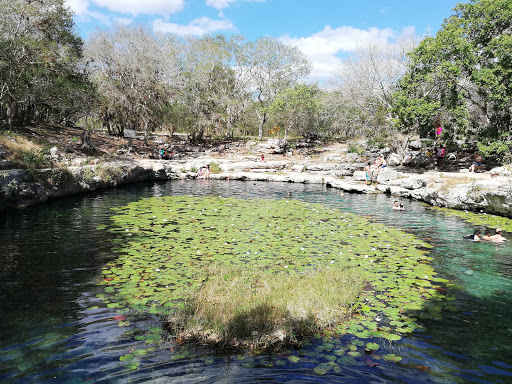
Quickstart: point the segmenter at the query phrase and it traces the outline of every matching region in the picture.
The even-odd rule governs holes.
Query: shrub
[[[221,173],[221,169],[219,165],[217,163],[213,162],[211,164],[210,162],[210,167],[211,173],[216,174]]]
[[[512,164],[512,132],[507,132],[502,134],[500,138],[488,142],[484,144],[479,142],[478,145],[478,149],[482,155],[486,157],[491,156],[495,156],[503,164]]]
[[[356,153],[359,155],[360,155],[364,152],[364,148],[361,146],[357,144],[353,143],[349,143],[348,146],[348,153]]]

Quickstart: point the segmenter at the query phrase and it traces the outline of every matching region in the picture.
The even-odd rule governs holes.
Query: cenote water
[[[338,191],[314,185],[223,181],[174,181],[163,183],[139,184],[95,194],[61,199],[48,204],[0,216],[0,382],[11,383],[248,383],[258,382],[303,383],[511,383],[512,376],[512,241],[499,244],[470,242],[462,237],[473,232],[474,225],[416,202],[405,201],[405,211],[392,211],[391,206],[394,199],[383,195],[366,195],[346,194],[340,198]],[[124,242],[129,242],[125,233],[105,230],[113,226],[112,218],[131,203],[162,196],[193,196],[199,201],[205,197],[288,200],[319,204],[342,218],[345,213],[353,213],[367,220],[370,233],[372,224],[389,226],[403,231],[404,242],[413,236],[427,244],[421,248],[432,258],[428,264],[446,284],[436,288],[441,292],[450,291],[441,302],[426,299],[416,312],[417,329],[396,341],[384,338],[359,339],[351,333],[343,337],[319,335],[301,349],[286,351],[276,355],[241,353],[224,354],[205,349],[175,348],[161,331],[161,319],[150,311],[144,316],[126,317],[117,304],[105,300],[105,291],[117,289],[109,286],[109,267],[119,256]],[[380,346],[370,355],[356,352],[370,341]],[[402,358],[384,359],[384,355]],[[321,244],[315,252],[322,253]]]

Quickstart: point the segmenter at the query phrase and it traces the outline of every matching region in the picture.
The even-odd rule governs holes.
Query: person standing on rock
[[[443,145],[442,144],[437,152],[437,164],[440,169],[443,164],[446,153],[446,151]]]
[[[372,182],[371,177],[371,161],[369,161],[365,167],[364,169],[365,173],[366,181],[366,185],[371,185]]]

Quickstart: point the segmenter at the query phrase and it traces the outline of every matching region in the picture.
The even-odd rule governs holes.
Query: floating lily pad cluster
[[[128,308],[132,312],[144,312],[166,315],[179,306],[187,292],[198,290],[206,277],[207,266],[212,263],[234,264],[276,272],[293,273],[312,268],[322,263],[340,263],[348,268],[357,268],[367,272],[367,283],[354,306],[356,312],[350,321],[336,326],[334,331],[340,334],[351,333],[362,339],[381,338],[398,341],[403,334],[416,329],[415,312],[424,308],[425,300],[430,300],[440,305],[428,305],[433,317],[437,317],[445,304],[444,288],[435,285],[447,281],[436,278],[426,251],[429,245],[410,234],[369,221],[363,218],[319,205],[290,200],[243,200],[232,198],[176,196],[167,196],[139,200],[117,210],[111,230],[119,235],[116,239],[118,258],[104,267],[102,284],[106,293],[101,295],[111,308],[118,308],[123,314]],[[369,349],[377,347],[371,343]]]
[[[447,208],[437,207],[430,207],[434,210],[442,213],[448,216],[455,216],[460,218],[473,224],[480,226],[484,226],[490,228],[500,228],[508,232],[512,232],[512,219],[504,217],[482,213],[477,213],[466,211],[455,210]]]

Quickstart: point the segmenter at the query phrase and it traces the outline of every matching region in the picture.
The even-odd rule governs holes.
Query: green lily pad
[[[138,349],[133,351],[133,356],[134,356],[138,357],[147,355],[148,351],[147,349]]]
[[[403,359],[399,356],[394,355],[396,354],[387,354],[382,356],[384,360],[395,362],[398,362],[402,360]]]
[[[316,366],[315,365],[314,372],[318,375],[324,375],[328,373],[332,368],[332,367],[325,364],[321,364]]]
[[[126,365],[126,368],[130,370],[135,370],[139,368],[140,364],[141,363],[136,361],[132,361]]]
[[[372,350],[377,350],[381,347],[376,343],[367,343],[366,346],[367,349]]]
[[[127,354],[122,356],[118,359],[121,361],[129,361],[134,359],[134,355],[132,354]]]
[[[292,355],[290,357],[289,355],[287,359],[292,363],[297,363],[301,360],[300,359],[298,356]]]

